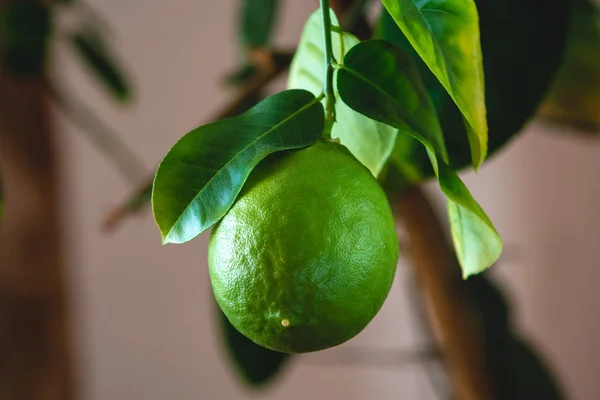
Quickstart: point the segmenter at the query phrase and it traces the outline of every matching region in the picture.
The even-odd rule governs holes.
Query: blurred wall
[[[289,399],[435,399],[421,364],[390,363],[391,355],[426,345],[411,307],[409,269],[402,260],[396,285],[381,314],[358,338],[339,348],[297,358],[278,384],[264,392],[249,393],[236,380],[220,346],[206,264],[206,235],[184,246],[161,246],[159,234],[149,214],[129,221],[112,235],[101,235],[98,226],[104,214],[130,191],[115,171],[70,122],[59,116],[58,122],[62,132],[65,225],[68,230],[71,282],[82,394],[85,400]],[[596,296],[600,288],[600,254],[596,248],[600,234],[600,180],[596,179],[600,164],[600,142],[571,138],[556,128],[533,122],[524,134],[476,174],[467,174],[466,182],[494,220],[507,245],[506,256],[495,272],[511,291],[524,334],[538,344],[558,372],[568,393],[576,400],[600,399],[600,347],[596,345],[600,330]],[[62,45],[56,46],[55,75],[116,129],[143,157],[150,173],[171,145],[184,133],[206,119],[232,96],[232,90],[222,88],[219,79],[236,65],[235,28],[237,0],[190,2],[87,0],[111,22],[112,40],[136,82],[136,102],[126,109],[118,109],[77,65],[72,55]],[[278,43],[292,47],[297,41],[305,18],[316,8],[316,1],[285,1]],[[342,358],[366,348],[383,350],[388,357],[359,359],[359,363],[344,366]]]

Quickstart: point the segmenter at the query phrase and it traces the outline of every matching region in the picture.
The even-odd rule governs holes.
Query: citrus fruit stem
[[[323,133],[323,138],[330,138],[332,127],[335,122],[335,97],[333,83],[333,76],[334,70],[333,66],[336,62],[333,55],[332,45],[330,7],[329,0],[320,0],[321,9],[323,21],[323,31],[325,50],[325,85],[324,90],[326,98],[325,111],[325,127]]]

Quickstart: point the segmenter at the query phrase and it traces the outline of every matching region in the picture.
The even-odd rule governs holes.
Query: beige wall
[[[64,206],[69,239],[75,319],[83,395],[86,400],[243,399],[249,398],[274,399],[435,399],[420,366],[332,366],[340,356],[360,346],[401,350],[424,344],[411,312],[407,263],[402,263],[393,293],[375,321],[356,339],[337,349],[297,358],[280,384],[267,392],[249,395],[237,384],[222,353],[213,318],[213,307],[206,265],[206,235],[186,245],[163,247],[150,215],[131,220],[113,235],[101,235],[98,224],[106,211],[130,191],[113,169],[68,121],[58,119],[63,131],[64,171],[66,175]],[[600,334],[600,324],[596,298],[600,285],[600,254],[596,247],[600,233],[600,143],[566,138],[556,128],[532,123],[528,132],[482,169],[478,175],[467,175],[466,181],[496,223],[507,244],[506,260],[495,270],[514,294],[514,304],[519,307],[518,319],[527,336],[538,342],[561,374],[566,387],[575,400],[600,399],[600,349],[596,343]],[[78,93],[123,135],[126,141],[136,148],[151,170],[174,141],[221,106],[232,93],[219,87],[219,78],[236,64],[234,25],[236,0],[187,2],[95,0],[90,2],[112,22],[113,42],[135,78],[136,102],[128,109],[118,109],[79,68],[65,49],[59,47],[55,70],[65,85]],[[304,21],[317,1],[285,1],[281,44],[295,44]]]

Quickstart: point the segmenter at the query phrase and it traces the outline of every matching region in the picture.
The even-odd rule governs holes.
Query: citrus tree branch
[[[445,232],[430,203],[420,187],[416,186],[404,192],[398,199],[395,205],[397,217],[404,226],[406,234],[406,243],[415,271],[422,299],[435,337],[440,346],[456,398],[460,400],[493,400],[494,397],[486,369],[482,338],[475,317],[459,287],[461,277],[459,265],[444,233]]]
[[[329,0],[320,0],[323,25],[324,55],[325,85],[324,89],[325,95],[325,126],[323,134],[323,137],[330,138],[333,125],[335,122],[335,96],[333,84],[333,75],[334,71],[333,67],[334,59],[332,47],[331,28],[331,19],[329,9],[330,9]]]

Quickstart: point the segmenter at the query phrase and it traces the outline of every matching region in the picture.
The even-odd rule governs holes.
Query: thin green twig
[[[324,50],[325,55],[324,59],[325,65],[325,86],[324,90],[326,98],[325,109],[325,126],[323,134],[323,138],[330,138],[333,125],[335,121],[335,96],[333,82],[333,77],[334,71],[333,66],[336,62],[333,55],[331,32],[330,4],[329,0],[320,0],[321,9],[323,21],[323,31],[325,51]]]

